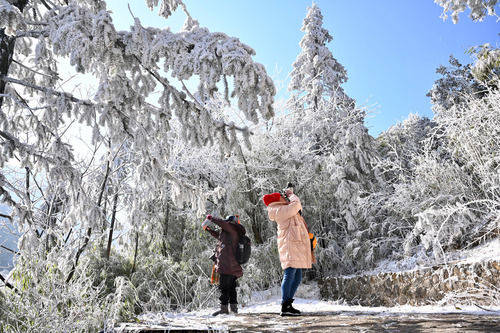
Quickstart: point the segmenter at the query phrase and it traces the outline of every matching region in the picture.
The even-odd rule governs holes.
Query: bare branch
[[[44,201],[47,205],[49,205],[48,201],[45,196],[44,192],[38,183],[38,180],[37,182],[36,178],[30,169],[28,169],[29,172],[33,179],[33,180],[39,191],[41,196],[43,197]],[[19,160],[18,157],[17,159]],[[38,234],[38,231],[37,232]]]
[[[26,38],[24,37],[33,38],[38,38],[41,36],[48,37],[48,31],[44,30],[40,30],[42,31],[18,31],[14,38]]]
[[[2,274],[0,274],[0,279],[4,284],[7,287],[13,290],[18,294],[19,294],[18,290],[4,278]]]
[[[43,73],[42,73],[31,68],[27,66],[26,66],[18,61],[14,59],[11,61],[22,67],[34,73],[50,78],[54,78],[59,79],[59,77],[58,76],[54,77],[50,75]]]
[[[17,84],[50,94],[63,97],[73,102],[79,103],[88,106],[95,106],[97,105],[87,100],[83,100],[79,99],[68,93],[60,92],[50,88],[47,88],[33,84],[16,79],[6,76],[8,75],[0,74],[0,80],[4,81],[4,82]]]
[[[31,208],[31,204],[30,187],[30,169],[29,167],[25,167],[26,172],[25,179],[26,193],[27,201],[29,202],[25,203]]]
[[[75,261],[68,276],[66,280],[66,284],[70,282],[76,270],[78,263],[80,257],[87,245],[88,245],[92,231],[92,228],[88,228],[84,243],[78,250],[75,256]]]
[[[0,248],[2,248],[8,251],[17,255],[20,255],[20,252],[16,251],[2,245],[0,245]]]
[[[40,0],[40,1],[46,8],[46,9],[50,11],[52,8],[45,0]]]

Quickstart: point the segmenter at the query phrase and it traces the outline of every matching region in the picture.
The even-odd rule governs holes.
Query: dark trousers
[[[219,290],[221,294],[219,298],[221,305],[233,304],[237,304],[237,295],[236,288],[237,284],[236,281],[237,277],[233,275],[224,274],[220,274],[219,283]]]

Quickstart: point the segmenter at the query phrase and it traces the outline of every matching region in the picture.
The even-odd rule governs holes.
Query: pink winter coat
[[[278,227],[277,234],[277,238],[278,248],[282,270],[289,267],[296,268],[312,268],[312,255],[308,233],[303,217],[298,213],[302,208],[299,198],[294,194],[289,197],[290,203],[273,202],[267,207],[269,219],[276,222]]]

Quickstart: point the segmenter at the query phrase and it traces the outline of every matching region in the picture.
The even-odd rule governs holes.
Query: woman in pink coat
[[[282,292],[282,305],[281,316],[294,315],[299,315],[300,311],[292,307],[293,299],[295,293],[302,279],[302,269],[307,269],[312,267],[313,260],[308,231],[304,220],[300,212],[302,208],[299,198],[294,194],[292,189],[288,188],[285,193],[289,199],[289,202],[279,193],[267,194],[262,198],[267,207],[269,219],[277,223],[277,241],[281,265],[284,272],[281,288]]]

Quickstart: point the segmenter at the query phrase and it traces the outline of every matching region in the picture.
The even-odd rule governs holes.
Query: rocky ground
[[[145,323],[122,323],[114,332],[500,332],[500,314],[496,313],[489,315],[464,314],[460,313],[419,313],[415,314],[399,313],[336,312],[316,312],[306,313],[299,317],[281,317],[276,313],[247,313],[235,315],[225,315],[217,317],[196,315],[165,319],[165,321],[154,325],[149,325]]]

